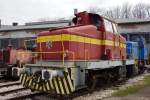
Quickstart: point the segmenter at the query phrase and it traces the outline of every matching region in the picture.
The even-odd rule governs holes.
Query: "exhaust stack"
[[[74,9],[74,14],[75,16],[78,12],[78,9]]]

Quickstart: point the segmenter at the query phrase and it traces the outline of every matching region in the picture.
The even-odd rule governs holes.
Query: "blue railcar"
[[[135,42],[129,41],[126,42],[126,47],[127,59],[136,59],[142,61],[149,59],[148,58],[148,53],[147,49],[145,45],[142,41]]]
[[[148,52],[145,44],[141,39],[139,42],[138,40],[139,48],[139,60],[147,60],[148,58]]]
[[[148,58],[148,53],[147,48],[141,48],[141,52],[140,57],[141,60],[147,60]]]
[[[146,47],[146,43],[145,39],[141,36],[133,36],[130,40],[130,41],[137,42],[139,47],[138,46],[139,50],[139,55],[138,59],[141,61],[145,61],[148,60],[148,52]]]
[[[140,57],[139,52],[139,46],[137,42],[127,41],[126,43],[126,47],[127,59],[139,59],[139,55]]]
[[[138,69],[138,73],[143,73],[144,72],[146,63],[148,59],[148,53],[146,52],[148,52],[145,44],[144,41],[140,40],[136,42],[131,41],[127,41],[126,44],[126,49],[127,59],[135,59],[137,63]],[[130,70],[134,70],[130,67],[128,67],[127,70],[127,72],[132,73],[132,71]]]

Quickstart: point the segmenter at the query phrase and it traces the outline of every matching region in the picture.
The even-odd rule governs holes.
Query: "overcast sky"
[[[99,7],[103,7],[110,8],[116,6],[121,5],[126,2],[128,2],[131,4],[135,4],[140,2],[148,4],[150,4],[150,0],[0,0],[0,19],[2,20],[2,24],[10,24],[13,22],[19,22],[19,24],[22,24],[26,22],[37,21],[43,18],[50,19],[60,18],[64,17],[68,17],[73,15],[73,9],[77,7],[78,11],[83,11],[89,8],[90,7],[95,7],[93,6]]]

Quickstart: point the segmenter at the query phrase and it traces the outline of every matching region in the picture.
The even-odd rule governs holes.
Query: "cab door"
[[[113,21],[112,24],[112,26],[114,35],[113,39],[114,37],[114,54],[115,58],[119,59],[121,54],[120,43],[120,36],[117,29],[117,23],[116,25]]]
[[[105,31],[105,41],[104,39],[105,43],[104,42],[105,46],[105,51],[104,51],[109,58],[112,59],[119,59],[120,57],[120,52],[121,54],[120,47],[120,41],[119,43],[120,39],[120,35],[118,33],[116,25],[114,22],[108,19],[104,19]]]
[[[114,37],[116,36],[114,36],[112,24],[110,20],[106,19],[104,19],[104,20],[105,34],[104,32],[105,36],[103,38],[104,52],[103,51],[104,55],[105,55],[109,58],[107,59],[115,59],[114,45]]]

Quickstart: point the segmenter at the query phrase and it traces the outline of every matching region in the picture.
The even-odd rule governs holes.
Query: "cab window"
[[[106,19],[104,19],[104,22],[106,31],[114,33],[113,32],[113,30],[112,23]]]
[[[99,28],[101,26],[102,22],[100,19],[100,16],[96,14],[91,14],[90,16],[91,22],[92,24]]]
[[[113,25],[114,33],[117,34],[118,33],[117,28],[117,24],[113,23]]]

